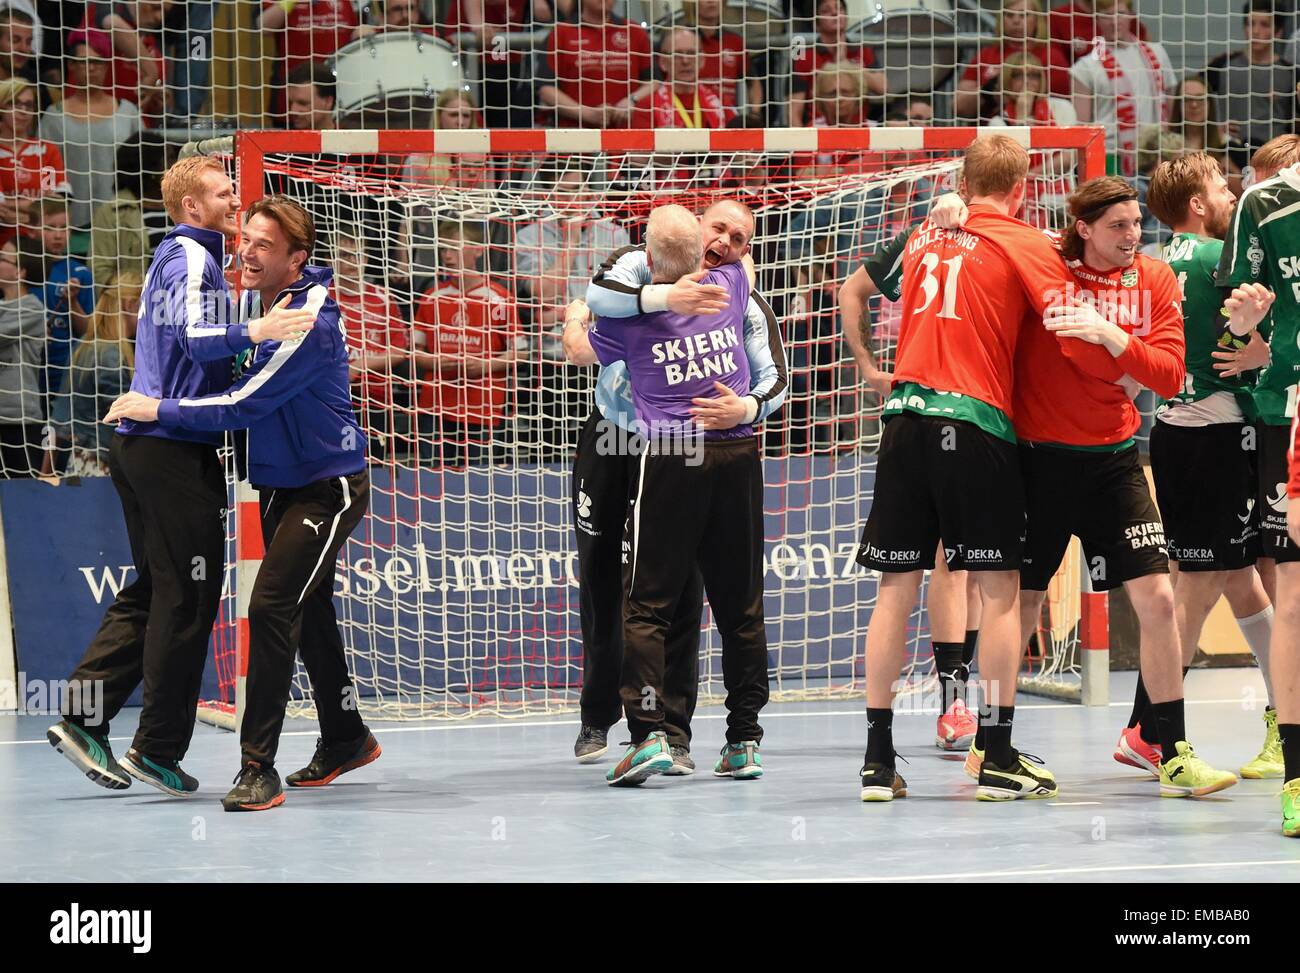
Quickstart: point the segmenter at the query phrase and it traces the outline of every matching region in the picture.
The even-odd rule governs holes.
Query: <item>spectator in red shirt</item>
[[[490,171],[487,154],[458,153],[454,155],[414,154],[410,156],[404,178],[406,182],[424,186],[439,186],[446,185],[468,189],[487,188]],[[455,88],[448,88],[439,93],[435,103],[433,125],[434,130],[467,130],[484,128],[484,116],[470,92]]]
[[[723,23],[723,0],[682,0],[682,9],[672,20],[670,26],[684,26],[694,29],[699,44],[700,56],[698,71],[699,81],[713,86],[726,108],[737,109],[740,91],[743,87],[745,98],[744,112],[746,124],[762,125],[763,91],[761,80],[750,72],[750,58],[743,36]]]
[[[1078,123],[1072,102],[1048,91],[1047,70],[1031,53],[1019,52],[1010,55],[1003,64],[999,87],[1003,94],[1000,112],[990,121],[993,126],[1044,126],[1071,127]],[[1025,196],[1020,219],[1042,229],[1063,225],[1067,206],[1067,198],[1074,187],[1072,176],[1078,159],[1072,150],[1031,152]]]
[[[413,361],[422,374],[418,387],[418,414],[421,444],[438,443],[441,462],[447,465],[460,466],[502,455],[502,435],[508,410],[508,391],[522,345],[517,311],[513,297],[505,289],[487,279],[484,272],[486,234],[480,225],[445,221],[438,228],[440,263],[446,275],[424,294],[416,314]],[[435,458],[426,451],[423,459]]]
[[[864,70],[853,63],[836,62],[824,65],[818,70],[814,83],[814,99],[811,104],[811,124],[815,127],[861,127],[866,125],[866,96],[868,89]],[[798,179],[812,179],[833,178],[842,174],[866,171],[868,153],[864,150],[844,149],[800,155],[796,157],[795,166]]]
[[[671,28],[663,35],[657,59],[662,80],[655,81],[647,94],[635,102],[632,115],[631,128],[723,128],[736,115],[735,110],[725,106],[714,86],[701,84],[698,77],[699,59],[699,43],[694,32],[686,27]]]
[[[863,76],[866,88],[872,95],[883,96],[886,92],[886,80],[882,71],[872,69],[875,57],[869,47],[851,44],[846,40],[847,8],[845,0],[818,0],[816,11],[817,42],[813,48],[805,48],[792,59],[792,89],[789,105],[789,124],[795,127],[813,123],[809,113],[809,102],[816,73],[828,63],[852,63],[864,69]]]
[[[1094,0],[1073,0],[1069,4],[1051,10],[1048,15],[1051,42],[1061,56],[1071,63],[1090,52],[1102,33],[1097,24],[1097,12]],[[1139,20],[1135,27],[1138,40],[1148,40],[1148,35],[1145,26]]]
[[[350,41],[359,21],[354,4],[349,0],[262,0],[260,26],[262,34],[276,37],[277,60],[272,79],[272,113],[278,116],[284,109],[285,102],[283,86],[290,73],[301,63],[325,60]]]
[[[0,242],[13,238],[18,228],[27,222],[31,202],[44,196],[67,193],[68,188],[62,155],[53,143],[33,137],[37,100],[35,88],[22,79],[0,81],[0,205]]]
[[[1050,94],[1065,98],[1071,97],[1070,60],[1048,43],[1047,25],[1040,0],[1005,0],[999,15],[998,28],[999,40],[980,49],[973,63],[967,67],[958,83],[954,99],[954,111],[958,117],[986,119],[999,114],[1006,93],[999,90],[1003,64],[1011,54],[1026,53],[1034,57],[1046,70]],[[981,106],[981,95],[986,96]]]
[[[138,105],[144,125],[151,127],[159,122],[165,109],[165,62],[160,41],[163,20],[173,0],[135,0],[131,2],[89,4],[80,30],[98,29],[106,32],[111,39],[113,55],[110,77],[110,84],[117,99]]]
[[[578,24],[558,23],[548,38],[546,55],[538,60],[539,99],[543,108],[553,112],[558,125],[566,127],[610,128],[626,127],[630,121],[633,104],[651,90],[649,79],[652,51],[649,36],[643,28],[629,23],[613,14],[616,0],[581,0]]]
[[[392,455],[392,437],[401,431],[393,428],[396,411],[410,407],[409,381],[402,381],[397,375],[407,361],[410,347],[409,328],[395,306],[386,287],[368,279],[366,275],[367,256],[354,231],[338,232],[335,241],[334,268],[336,273],[334,294],[348,342],[353,400],[357,405],[362,426],[369,440],[370,454],[379,460]]]
[[[323,130],[335,128],[336,86],[334,75],[326,65],[319,63],[305,63],[296,68],[289,76],[286,88],[287,120],[291,129],[305,131]]]

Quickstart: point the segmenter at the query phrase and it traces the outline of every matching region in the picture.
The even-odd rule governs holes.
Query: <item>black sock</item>
[[[1153,704],[1148,696],[1146,706],[1140,716],[1140,736],[1143,741],[1149,744],[1159,743],[1159,738],[1155,715],[1151,708]],[[1184,681],[1190,667],[1183,667],[1182,674]]]
[[[878,709],[867,707],[868,736],[866,752],[864,760],[865,764],[882,764],[890,768],[895,768],[895,752],[892,737],[892,708],[882,708]]]
[[[1149,709],[1155,723],[1162,754],[1162,761],[1167,761],[1178,755],[1175,743],[1186,740],[1184,700],[1180,698],[1167,702],[1151,703]]]
[[[1127,725],[1130,729],[1139,725],[1150,702],[1140,670],[1139,671],[1135,693],[1133,708]]]
[[[1278,729],[1283,751],[1285,768],[1284,775],[1284,781],[1290,781],[1300,777],[1300,725],[1278,723]]]
[[[985,761],[991,761],[995,766],[1006,767],[1013,763],[1014,753],[1011,743],[1012,726],[1014,715],[1014,706],[1008,707],[990,706],[988,724],[985,734]]]
[[[945,713],[955,698],[965,698],[965,672],[962,659],[963,645],[959,642],[942,642],[934,641],[932,645],[941,692],[940,710]]]
[[[978,629],[966,630],[963,646],[962,657],[962,662],[968,672],[975,657],[979,633]]]

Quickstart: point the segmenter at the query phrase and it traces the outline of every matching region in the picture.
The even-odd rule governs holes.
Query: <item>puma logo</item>
[[[314,533],[319,537],[319,529],[323,524],[323,522],[313,524],[309,519],[305,518],[304,517],[303,522],[304,525],[312,528]]]
[[[1182,774],[1185,769],[1186,768],[1181,765],[1168,772],[1168,775],[1171,780]]]

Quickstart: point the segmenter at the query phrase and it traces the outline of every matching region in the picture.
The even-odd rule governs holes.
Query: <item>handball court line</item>
[[[370,728],[376,734],[416,733],[554,726],[581,726],[581,719],[550,719],[520,720],[499,719],[489,723],[473,720],[450,723],[413,726],[392,726],[375,725]],[[862,717],[865,711],[859,708],[851,710],[815,710],[795,712],[764,712],[763,720],[854,716]],[[1017,712],[1030,710],[1081,709],[1081,705],[1073,702],[1017,704]],[[1186,700],[1184,705],[1242,705],[1241,696],[1221,699]],[[281,737],[319,737],[319,729],[283,731]],[[43,736],[41,739],[0,741],[0,746],[49,744]],[[692,721],[714,721],[726,719],[726,713],[703,714],[696,712]],[[937,710],[919,710],[911,712],[898,712],[897,716],[937,716]],[[1132,708],[1132,700],[1108,702],[1108,708]],[[132,740],[133,736],[109,737],[110,742]],[[42,714],[9,713],[0,715],[18,716]],[[44,714],[53,718],[58,714]]]

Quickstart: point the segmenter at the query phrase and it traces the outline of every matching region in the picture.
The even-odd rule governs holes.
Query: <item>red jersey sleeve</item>
[[[1163,398],[1170,399],[1181,390],[1185,377],[1185,338],[1180,296],[1177,281],[1169,267],[1154,260],[1143,269],[1151,276],[1151,322],[1148,334],[1132,337],[1125,351],[1115,360],[1125,373]]]
[[[1073,279],[1052,242],[1041,232],[1028,226],[1016,229],[1003,243],[1031,307],[1039,316],[1049,307],[1059,302],[1073,283]]]

